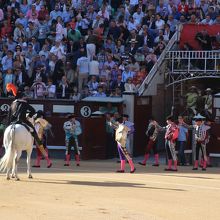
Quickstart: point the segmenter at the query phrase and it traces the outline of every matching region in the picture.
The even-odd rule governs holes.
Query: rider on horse
[[[48,163],[48,168],[51,167],[52,164],[48,157],[48,155],[43,146],[42,142],[38,136],[33,124],[27,119],[27,114],[31,117],[36,113],[34,108],[28,103],[26,97],[25,97],[23,92],[16,89],[16,87],[12,84],[8,84],[7,86],[7,90],[10,91],[12,91],[16,99],[12,103],[10,107],[8,120],[8,124],[21,124],[31,133],[35,140],[37,144],[38,149],[39,149],[47,161]]]

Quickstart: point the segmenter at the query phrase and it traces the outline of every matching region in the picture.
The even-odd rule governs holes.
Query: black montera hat
[[[73,114],[70,114],[66,117],[69,119],[70,119],[77,117]]]
[[[174,120],[172,115],[168,116],[167,116],[166,120],[169,120],[173,122]]]
[[[23,98],[25,95],[23,91],[22,90],[18,90],[16,95],[15,98],[18,99]]]
[[[129,117],[129,115],[127,114],[123,114],[122,117],[130,118]]]
[[[38,118],[39,117],[43,116],[44,118],[44,112],[42,110],[38,110],[37,113]]]

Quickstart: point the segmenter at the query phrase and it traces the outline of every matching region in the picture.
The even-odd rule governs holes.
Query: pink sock
[[[134,169],[134,165],[132,159],[130,160],[128,160],[130,167],[131,171],[135,170]]]
[[[174,163],[174,168],[177,169],[177,160],[175,160]]]
[[[141,163],[146,165],[146,163],[149,157],[149,154],[145,154],[144,157],[143,161],[141,161],[143,162]]]
[[[125,166],[126,162],[125,160],[121,160],[121,170],[125,171],[123,170],[125,170]]]
[[[172,160],[168,160],[168,169],[171,169],[172,167]]]
[[[198,168],[198,160],[195,160],[194,167],[194,168]]]
[[[155,164],[159,164],[159,154],[155,154]]]

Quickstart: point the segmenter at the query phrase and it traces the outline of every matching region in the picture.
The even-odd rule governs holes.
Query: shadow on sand
[[[181,192],[185,192],[186,190],[175,188],[171,188],[153,187],[147,186],[144,184],[137,183],[133,183],[109,181],[98,182],[88,181],[79,181],[61,180],[55,180],[39,179],[35,179],[34,181],[30,180],[23,180],[22,178],[21,182],[36,183],[48,184],[65,185],[72,185],[85,186],[104,187],[121,187],[134,188],[138,188],[156,190],[177,191]]]

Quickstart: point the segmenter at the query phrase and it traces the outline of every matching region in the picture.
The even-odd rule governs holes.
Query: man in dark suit
[[[123,76],[119,75],[117,76],[117,80],[110,82],[110,84],[111,90],[115,90],[116,88],[120,88],[121,92],[123,92],[125,90],[124,85],[124,83],[122,81],[122,77]]]
[[[145,12],[146,10],[146,6],[147,5],[143,4],[143,0],[139,0],[138,3],[134,8],[133,12],[136,12],[138,8],[140,8],[142,12],[146,13]]]
[[[27,86],[29,82],[29,78],[26,72],[20,68],[16,68],[14,71],[15,77],[15,81],[16,85],[20,88],[23,88],[26,84]]]
[[[169,24],[165,24],[164,36],[165,34],[168,38],[170,40],[174,34],[175,33],[170,30],[170,25]]]
[[[40,65],[36,67],[33,73],[31,80],[32,82],[36,81],[37,78],[41,77],[42,78],[42,82],[47,83],[47,77],[44,73],[44,72],[41,71],[42,65],[41,67]]]
[[[134,39],[130,39],[132,40],[128,42],[131,44],[128,46],[127,51],[129,54],[130,55],[135,55],[137,51],[138,47],[137,45],[138,43],[139,42]]]
[[[137,48],[140,47],[142,47],[144,43],[143,41],[143,37],[137,34],[135,30],[131,30],[130,32],[129,41],[133,40],[137,41],[136,44]],[[129,43],[131,43],[130,41]]]

